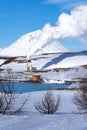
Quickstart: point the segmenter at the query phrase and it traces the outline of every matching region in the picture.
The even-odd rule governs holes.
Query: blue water
[[[11,81],[9,85],[9,82],[3,82],[4,87],[6,91],[10,91],[8,89],[8,87],[12,88],[10,90],[14,93],[23,93],[30,92],[39,91],[50,90],[58,88],[67,88],[68,86],[69,85],[63,84],[55,84],[41,83],[36,83],[22,82],[15,82],[13,85]],[[0,87],[0,91],[4,91],[1,89]]]
[[[16,82],[15,85],[15,92],[18,93],[32,92],[37,91],[50,90],[58,88],[65,88],[69,86],[65,84],[50,84],[46,83],[48,84],[44,83],[27,83],[23,82],[19,83],[21,82]]]

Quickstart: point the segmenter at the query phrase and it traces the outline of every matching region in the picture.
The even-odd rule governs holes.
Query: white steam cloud
[[[39,44],[34,45],[34,49],[32,46],[30,53],[28,54],[30,55],[32,51],[32,55],[33,54],[42,48],[48,44],[50,44],[52,41],[57,40],[57,41],[64,40],[66,38],[80,38],[80,36],[83,40],[87,40],[86,36],[87,32],[87,5],[81,5],[77,7],[72,11],[71,12],[70,14],[64,13],[62,13],[58,19],[57,24],[56,22],[56,26],[51,26],[49,23],[45,25],[41,31],[40,37],[37,39],[37,43]]]
[[[87,5],[83,5],[78,7],[76,7],[73,11],[72,10],[70,14],[62,13],[58,19],[56,26],[51,26],[49,23],[44,26],[41,32],[40,39],[39,37],[38,44],[40,45],[39,47],[43,46],[44,44],[44,46],[49,43],[47,42],[50,41],[57,39],[56,40],[60,41],[61,39],[70,38],[76,38],[83,37],[84,40],[86,40],[85,35],[86,37],[87,29]]]
[[[81,36],[85,37],[84,36],[86,35],[87,31],[87,5],[82,5],[84,6],[80,6],[76,8],[72,11],[71,10],[71,14],[62,13],[58,19],[57,24],[57,26],[53,27],[48,24],[45,25],[43,29],[42,33],[44,33],[44,31],[48,33],[47,34],[49,38],[58,39],[58,40],[63,39],[69,37],[77,37],[77,38]]]

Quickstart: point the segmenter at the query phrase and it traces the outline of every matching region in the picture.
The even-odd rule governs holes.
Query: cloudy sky
[[[6,47],[10,45],[20,37],[20,36],[25,34],[42,28],[43,32],[49,30],[49,32],[53,32],[48,34],[49,38],[51,35],[53,38],[58,40],[64,45],[68,48],[73,51],[76,51],[87,50],[87,0],[13,0],[0,0],[0,48],[2,48]]]

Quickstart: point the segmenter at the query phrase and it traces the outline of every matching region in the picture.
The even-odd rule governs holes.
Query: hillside
[[[6,68],[6,66],[7,66],[12,69],[14,68],[17,70],[17,68],[20,70],[21,70],[21,66],[22,64],[22,69],[24,70],[26,66],[28,60],[32,61],[27,64],[30,65],[31,65],[36,67],[38,71],[39,70],[50,70],[58,68],[74,68],[83,66],[87,65],[87,51],[82,51],[84,52],[75,52],[71,53],[73,52],[61,53],[49,53],[37,55],[31,56],[32,57],[28,59],[25,55],[25,58],[24,56],[20,57],[21,56],[17,57],[1,57],[0,64],[1,67]],[[18,66],[20,67],[18,67],[15,68],[15,66],[15,65]]]
[[[7,48],[3,49],[0,50],[0,63],[1,77],[6,78],[3,76],[7,73],[4,73],[5,70],[9,70],[10,69],[14,72],[16,73],[16,80],[28,80],[31,78],[27,75],[39,74],[44,81],[44,79],[51,80],[57,80],[55,81],[62,80],[62,81],[69,80],[79,80],[81,77],[81,80],[85,80],[83,79],[87,78],[87,51],[79,52],[69,52],[69,50],[61,44],[59,43],[57,39],[53,39],[52,36],[53,31],[50,34],[49,30],[38,30],[24,35],[17,40],[17,41],[12,44]],[[26,74],[27,68],[27,66],[35,68],[35,71],[28,74]],[[20,73],[21,71],[21,75]]]
[[[65,47],[59,43],[57,39],[49,38],[49,35],[48,35],[50,32],[47,34],[45,31],[44,34],[42,30],[38,30],[33,32],[32,32],[24,35],[19,38],[18,40],[13,43],[8,47],[4,49],[0,50],[0,56],[26,56],[30,57],[30,56],[39,54],[48,53],[53,53],[64,52],[68,52],[69,50]]]
[[[28,80],[30,79],[29,75],[38,74],[39,74],[44,81],[44,79],[49,80],[55,80],[51,82],[60,80],[64,82],[65,81],[73,81],[71,80],[78,81],[87,81],[87,51],[83,51],[85,52],[76,52],[70,53],[72,52],[64,53],[58,53],[52,54],[54,53],[47,54],[43,54],[39,55],[31,56],[31,58],[29,58],[29,63],[27,57],[2,57],[0,61],[0,63],[1,77],[2,77],[6,74],[5,71],[6,70],[10,69],[14,72],[17,80],[19,76],[19,80]],[[36,68],[37,69],[31,72],[27,72],[27,63],[28,61],[28,66],[31,66]]]

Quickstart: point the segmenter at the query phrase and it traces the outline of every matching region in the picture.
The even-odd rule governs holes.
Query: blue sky
[[[55,26],[56,23],[58,18],[61,14],[63,12],[70,13],[70,11],[78,5],[85,4],[87,4],[87,0],[0,0],[0,48],[2,48],[6,47],[10,45],[15,41],[21,36],[32,31],[39,30],[37,29],[42,29],[46,23],[50,23],[52,25],[50,26]],[[86,50],[87,50],[87,44],[84,43],[75,38],[68,38],[70,39],[66,39],[62,41],[61,40],[62,44],[63,44],[71,50],[75,51]],[[75,44],[72,43],[74,42]]]

